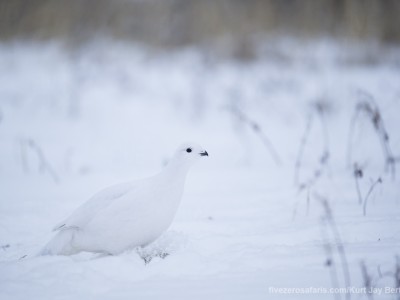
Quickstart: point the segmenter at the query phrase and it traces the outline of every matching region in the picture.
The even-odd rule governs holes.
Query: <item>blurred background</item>
[[[164,115],[169,125],[176,123],[176,114],[192,125],[197,124],[198,134],[205,133],[199,122],[212,119],[212,113],[229,120],[233,133],[241,137],[235,142],[242,145],[243,153],[251,152],[251,157],[260,157],[246,138],[246,131],[257,138],[251,130],[252,123],[272,122],[274,118],[285,122],[300,122],[293,128],[300,128],[314,103],[323,101],[331,114],[340,111],[340,103],[357,102],[357,91],[366,89],[373,99],[383,90],[387,91],[388,80],[376,73],[376,66],[398,70],[400,62],[398,44],[400,40],[400,2],[395,0],[329,0],[323,1],[301,0],[260,0],[240,1],[124,0],[106,1],[74,0],[68,1],[50,0],[14,1],[0,1],[0,52],[1,76],[0,93],[3,110],[18,106],[23,107],[35,115],[37,110],[55,112],[73,119],[110,112],[104,134],[119,123],[113,120],[122,113],[127,113],[126,127],[115,129],[112,138],[128,134],[128,129],[141,128],[166,130],[157,123],[144,118],[146,111],[136,119],[128,117],[133,112],[145,108],[154,114],[158,111],[165,112],[168,106],[172,111]],[[270,130],[268,134],[271,144],[282,143],[280,151],[291,151],[280,131]],[[187,125],[177,125],[182,132],[173,131],[169,138],[173,144],[195,133],[183,130]],[[158,138],[168,140],[164,133]],[[296,153],[286,153],[293,159]],[[368,79],[374,71],[376,78]],[[244,119],[237,111],[246,114]],[[368,68],[365,73],[359,68]],[[277,126],[271,123],[263,126]]]
[[[265,299],[269,287],[349,286],[348,277],[352,278],[352,285],[367,286],[369,277],[380,285],[395,286],[392,274],[399,274],[400,264],[397,258],[400,238],[399,198],[400,122],[400,1],[393,0],[30,0],[0,0],[0,299],[25,299],[28,294],[35,299],[124,299],[174,296],[184,291],[183,300],[197,295],[225,295],[227,299],[246,298]],[[98,190],[110,185],[154,174],[164,166],[177,147],[185,141],[197,141],[211,155],[192,170],[186,183],[184,199],[175,220],[160,247],[166,247],[171,255],[144,266],[135,253],[100,259],[47,257],[17,260],[41,248],[51,236],[50,229]],[[341,262],[341,248],[346,250],[349,277]],[[340,237],[330,231],[333,215]],[[314,294],[312,299],[334,298],[330,295]]]
[[[218,48],[222,53],[236,55],[242,58],[252,57],[254,44],[262,37],[284,35],[306,38],[327,37],[352,39],[360,41],[371,40],[381,43],[398,43],[400,39],[400,21],[398,17],[400,6],[397,0],[327,0],[323,1],[303,0],[251,0],[247,1],[225,0],[210,1],[182,0],[122,0],[108,1],[74,0],[68,1],[56,0],[8,1],[2,0],[0,4],[0,38],[4,41],[19,39],[46,41],[53,39],[63,40],[74,48],[95,38],[104,37],[120,40],[143,43],[161,49],[177,48],[187,46],[199,46],[213,49]]]

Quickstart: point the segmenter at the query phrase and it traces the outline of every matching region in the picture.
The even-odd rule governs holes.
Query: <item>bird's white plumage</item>
[[[41,254],[52,254],[69,255],[84,251],[117,254],[131,248],[147,245],[156,239],[169,227],[178,208],[182,194],[186,175],[189,168],[199,157],[209,154],[196,144],[192,143],[181,146],[176,152],[168,166],[160,173],[152,177],[128,183],[121,184],[104,189],[95,195],[80,207],[68,218],[53,229],[59,232],[42,250]]]

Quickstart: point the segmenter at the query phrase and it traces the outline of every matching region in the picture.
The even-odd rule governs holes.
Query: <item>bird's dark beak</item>
[[[200,152],[200,155],[203,156],[208,156],[208,155],[207,151],[203,151],[205,152]]]

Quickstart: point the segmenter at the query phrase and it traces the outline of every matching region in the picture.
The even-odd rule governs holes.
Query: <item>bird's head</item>
[[[181,164],[190,165],[196,161],[203,157],[208,157],[208,152],[199,145],[195,143],[185,143],[178,148],[175,153],[174,158],[175,161],[180,163]]]

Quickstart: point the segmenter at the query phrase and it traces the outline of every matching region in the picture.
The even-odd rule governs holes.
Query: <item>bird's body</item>
[[[68,218],[53,229],[59,231],[42,251],[42,254],[70,255],[83,251],[113,254],[117,254],[129,249],[149,244],[160,236],[170,225],[178,208],[182,195],[187,172],[196,154],[209,155],[197,145],[186,145],[177,151],[173,159],[162,172],[154,176],[144,179],[110,187],[99,192],[80,207]],[[191,155],[192,150],[198,152]]]

